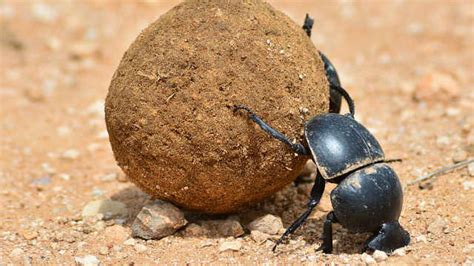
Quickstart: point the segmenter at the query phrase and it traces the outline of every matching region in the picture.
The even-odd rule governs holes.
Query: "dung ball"
[[[106,123],[115,159],[131,181],[153,197],[168,201],[187,209],[210,213],[223,213],[234,212],[250,204],[260,201],[292,182],[304,165],[307,158],[295,155],[287,146],[267,135],[244,115],[233,112],[233,105],[244,104],[251,108],[273,127],[296,141],[303,141],[303,127],[306,119],[328,111],[329,89],[322,62],[315,47],[300,26],[268,4],[258,0],[235,1],[219,0],[203,1],[191,0],[174,7],[145,29],[131,45],[124,55],[112,79],[105,105]]]

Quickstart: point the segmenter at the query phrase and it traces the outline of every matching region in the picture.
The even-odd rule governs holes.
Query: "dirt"
[[[142,29],[177,3],[172,1],[120,2],[37,2],[1,1],[0,6],[0,115],[1,119],[0,136],[0,264],[14,263],[19,264],[73,264],[76,257],[95,256],[102,264],[221,263],[256,263],[273,262],[298,264],[325,263],[365,263],[375,260],[360,254],[360,249],[368,235],[350,233],[339,227],[335,227],[334,255],[326,255],[316,252],[325,215],[331,208],[327,193],[306,224],[296,232],[288,243],[281,245],[276,253],[271,253],[272,239],[256,243],[248,232],[234,241],[214,233],[208,236],[192,237],[181,232],[157,241],[130,240],[130,222],[149,198],[125,178],[115,162],[105,129],[103,103],[110,80],[125,50]],[[466,167],[438,177],[422,189],[407,184],[419,176],[459,160],[472,159],[474,150],[473,84],[474,62],[473,40],[474,10],[472,1],[430,1],[429,6],[426,2],[410,1],[337,2],[289,1],[282,0],[270,2],[300,24],[307,12],[316,18],[315,30],[312,39],[337,67],[342,83],[356,101],[357,120],[368,127],[380,142],[388,158],[402,158],[404,162],[392,164],[401,180],[404,191],[404,205],[400,222],[411,233],[412,243],[399,255],[389,256],[383,263],[393,264],[406,263],[472,263],[474,254],[474,212],[472,178]],[[286,228],[304,209],[312,185],[304,184],[297,187],[289,186],[258,206],[233,215],[245,226],[253,217],[268,213],[280,216]],[[98,219],[82,219],[79,214],[88,202],[104,196],[126,204],[130,212],[128,220],[102,221]],[[204,217],[197,215],[190,217],[198,221],[208,219],[224,219],[228,217]],[[219,252],[222,242],[230,250]],[[327,186],[326,193],[335,187]]]
[[[114,154],[121,167],[132,181],[152,195],[177,204],[184,208],[211,213],[230,213],[268,197],[292,182],[302,168],[307,158],[297,155],[284,144],[270,138],[241,112],[234,112],[233,106],[243,104],[249,107],[290,138],[301,141],[304,121],[313,115],[328,112],[329,90],[323,64],[314,46],[301,27],[286,16],[260,0],[242,1],[209,1],[188,1],[173,8],[141,33],[126,52],[112,80],[105,106],[106,121]],[[302,114],[301,109],[312,110]]]

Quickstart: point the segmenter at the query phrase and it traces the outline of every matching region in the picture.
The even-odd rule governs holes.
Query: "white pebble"
[[[71,149],[64,151],[61,156],[61,158],[68,160],[73,160],[77,159],[80,155],[80,152],[74,149]]]
[[[463,182],[464,191],[465,190],[469,190],[474,188],[474,182],[472,181],[467,181]]]
[[[378,250],[377,250],[373,253],[372,257],[376,260],[374,261],[381,262],[387,260],[388,257],[386,253],[382,251]]]
[[[91,255],[87,255],[83,257],[75,257],[75,261],[77,265],[84,266],[92,266],[99,265],[100,263],[100,262],[97,258],[97,257]]]

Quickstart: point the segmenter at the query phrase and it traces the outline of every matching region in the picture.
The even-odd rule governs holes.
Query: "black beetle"
[[[353,232],[373,232],[373,236],[367,240],[364,249],[377,250],[391,252],[398,248],[408,245],[410,241],[409,233],[401,227],[398,221],[402,209],[403,199],[403,194],[400,182],[397,175],[388,164],[381,146],[372,134],[362,125],[354,119],[355,110],[353,101],[350,96],[340,85],[336,70],[325,56],[321,56],[325,63],[326,75],[330,84],[331,98],[344,97],[349,107],[349,113],[345,115],[330,113],[315,116],[306,122],[304,130],[306,144],[294,143],[287,137],[267,124],[248,107],[241,105],[235,106],[234,110],[246,110],[249,114],[249,118],[261,127],[268,134],[286,144],[298,155],[311,156],[318,170],[306,211],[290,226],[276,243],[272,251],[289,235],[302,225],[319,202],[323,194],[326,182],[339,184],[330,194],[333,210],[329,212],[324,223],[322,238],[323,244],[317,249],[330,254],[333,248],[332,241],[332,223],[338,223]],[[311,20],[307,15],[304,25],[313,25]],[[339,109],[341,104],[334,101],[333,107]],[[310,29],[303,27],[310,37]]]

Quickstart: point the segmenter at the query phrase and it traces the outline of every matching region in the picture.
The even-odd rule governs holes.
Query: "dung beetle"
[[[349,94],[341,86],[335,69],[327,59],[324,64],[329,64],[330,72],[326,66],[326,75],[330,84],[331,96],[336,93],[345,99],[349,108],[349,114],[329,113],[315,116],[305,123],[304,130],[305,144],[293,143],[289,138],[266,123],[247,106],[240,105],[234,106],[234,111],[242,110],[248,112],[248,118],[259,125],[261,129],[273,137],[289,146],[296,154],[311,157],[317,167],[317,173],[306,210],[284,233],[273,248],[273,252],[278,245],[304,223],[319,202],[323,194],[326,182],[339,184],[331,191],[330,195],[333,211],[329,212],[323,225],[322,244],[317,250],[326,253],[331,253],[333,248],[332,239],[332,223],[338,223],[353,232],[372,232],[373,234],[365,243],[364,250],[380,250],[386,252],[392,252],[396,249],[408,245],[410,241],[410,235],[398,222],[402,208],[403,200],[403,191],[398,177],[393,169],[387,163],[381,146],[372,134],[362,125],[354,119],[355,110],[353,101]],[[310,19],[307,15],[305,25]]]

